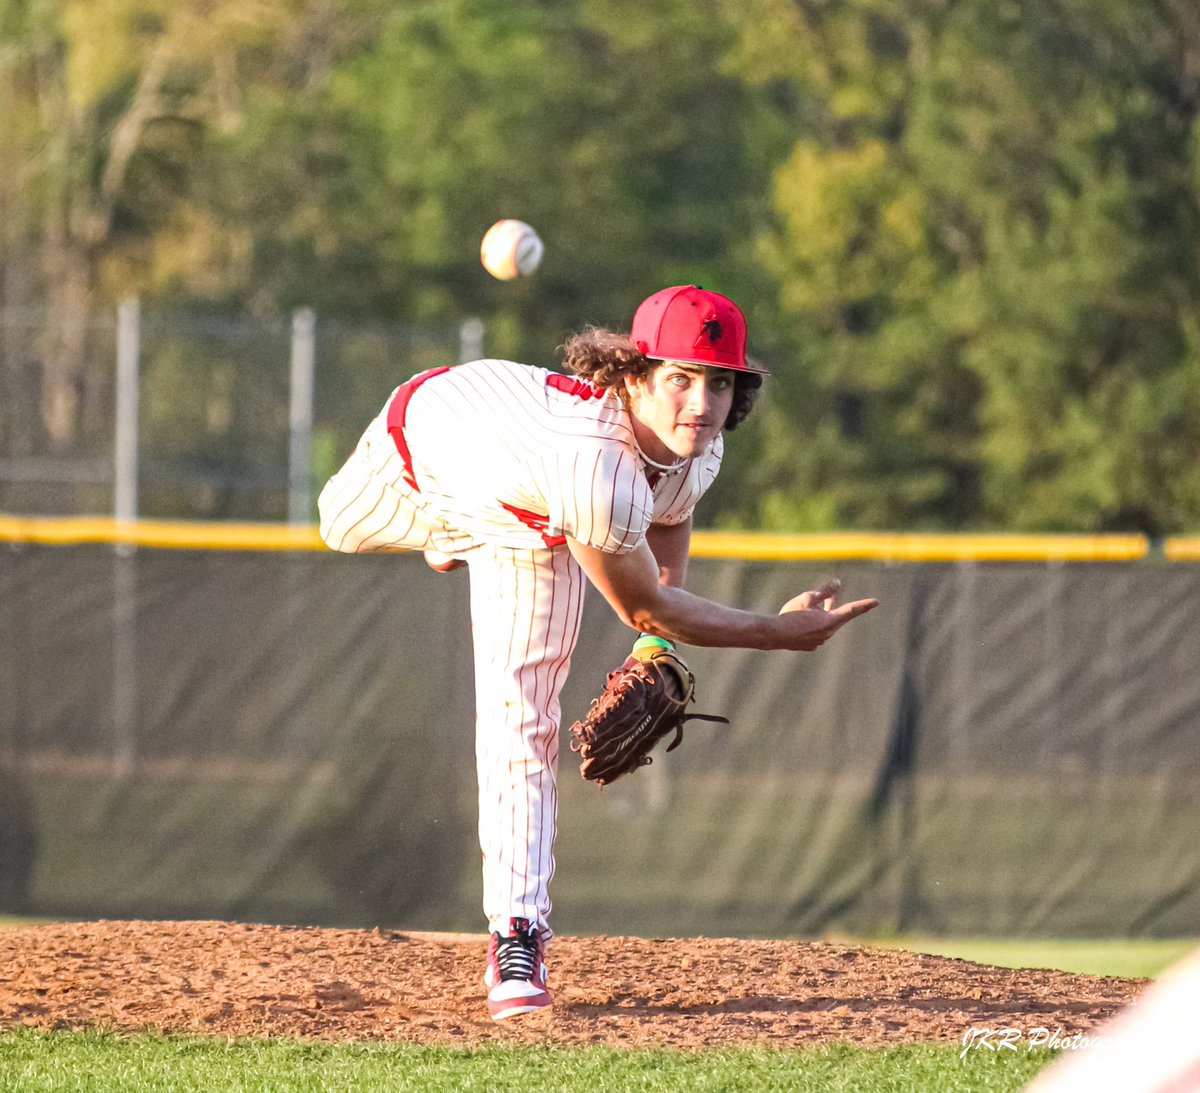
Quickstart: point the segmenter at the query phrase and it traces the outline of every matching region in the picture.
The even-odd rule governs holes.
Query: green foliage
[[[224,1041],[158,1036],[127,1037],[105,1033],[55,1033],[11,1032],[0,1035],[0,1072],[6,1087],[28,1093],[94,1093],[111,1090],[133,1093],[144,1090],[205,1091],[237,1090],[241,1093],[356,1089],[486,1091],[544,1089],[602,1091],[745,1091],[785,1089],[826,1093],[869,1093],[874,1090],[937,1092],[968,1088],[977,1093],[1019,1090],[1053,1058],[1047,1052],[974,1052],[960,1060],[958,1045],[867,1050],[840,1046],[796,1051],[750,1049],[701,1052],[488,1047],[471,1051],[403,1045],[348,1044],[333,1046],[282,1041]]]
[[[759,236],[759,253],[778,281],[779,314],[794,320],[789,342],[819,388],[815,414],[805,386],[797,383],[783,397],[804,439],[757,477],[759,504],[744,509],[746,522],[786,526],[938,527],[984,526],[1047,530],[1179,530],[1197,518],[1176,500],[1198,453],[1188,330],[1196,296],[1194,102],[1183,61],[1198,44],[1195,16],[1171,7],[1133,28],[1122,10],[1099,2],[1051,10],[1030,4],[919,5],[906,11],[879,3],[836,3],[808,11],[762,2],[773,36],[756,41],[755,60],[777,84],[789,84],[803,133],[775,175],[776,222]],[[814,492],[832,502],[832,512],[794,501]],[[1163,46],[1176,30],[1185,34],[1183,54]],[[770,447],[777,448],[784,430],[772,422]]]
[[[41,346],[43,432],[60,447],[107,413],[104,355],[90,350],[79,316],[136,291],[147,312],[186,305],[273,317],[303,304],[332,319],[455,323],[475,314],[487,322],[487,352],[551,365],[565,335],[589,322],[624,328],[639,299],[665,284],[692,280],[728,292],[747,306],[754,350],[773,370],[760,410],[729,445],[727,467],[701,518],[705,523],[800,531],[839,528],[1185,531],[1200,524],[1200,381],[1197,369],[1200,207],[1200,16],[1188,0],[1167,0],[1144,11],[1110,0],[1076,0],[1049,7],[1026,0],[826,0],[676,0],[648,7],[628,0],[569,0],[526,6],[495,0],[267,0],[256,2],[0,2],[0,83],[5,91],[0,164],[0,278],[9,307],[48,302],[64,331]],[[477,262],[479,237],[501,215],[532,221],[548,243],[537,277],[500,285]],[[349,388],[358,383],[346,358],[322,382]],[[33,446],[28,423],[4,425],[10,446]],[[14,390],[23,364],[0,361]]]

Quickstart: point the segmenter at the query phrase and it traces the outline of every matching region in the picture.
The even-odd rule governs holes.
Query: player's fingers
[[[822,610],[829,612],[836,606],[838,594],[842,586],[840,579],[830,578],[822,583],[816,591],[820,597],[819,605]]]
[[[780,610],[781,614],[797,610],[804,610],[817,609],[828,610],[833,603],[837,593],[841,587],[841,581],[836,578],[831,578],[814,589],[805,592],[787,602]]]
[[[819,599],[826,604],[827,607],[832,606],[836,599],[837,593],[841,590],[842,582],[837,578],[829,578],[821,583],[815,591]]]
[[[829,612],[838,621],[839,626],[861,616],[879,606],[879,600],[871,598],[851,602],[840,606]]]

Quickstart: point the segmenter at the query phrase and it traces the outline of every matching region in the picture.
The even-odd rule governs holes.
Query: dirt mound
[[[790,1047],[836,1041],[874,1046],[927,1042],[958,1043],[970,1026],[1061,1029],[1064,1035],[1090,1030],[1140,993],[1147,981],[1103,978],[1048,971],[1010,970],[906,952],[809,942],[714,939],[557,938],[548,955],[555,1001],[552,1011],[495,1024],[486,1016],[481,980],[487,940],[481,936],[298,928],[207,922],[101,922],[0,930],[0,1025],[44,1028],[101,1028],[242,1037],[283,1037],[335,1041],[385,1041],[472,1045],[497,1042],[696,1048],[760,1045]]]

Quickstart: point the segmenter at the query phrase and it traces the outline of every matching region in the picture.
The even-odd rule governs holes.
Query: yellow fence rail
[[[1147,557],[1151,548],[1147,537],[1138,535],[1001,535],[860,533],[856,534],[772,535],[707,532],[694,535],[692,554],[699,557],[732,557],[755,560],[784,560],[857,559],[902,562],[971,561],[1130,561]]]
[[[225,523],[139,520],[130,523],[99,517],[59,518],[32,518],[0,515],[0,541],[49,545],[117,544],[151,548],[274,551],[325,550],[315,526],[259,523]]]
[[[1200,561],[1200,537],[1178,537],[1165,540],[1163,548],[1165,557],[1170,561],[1180,561],[1193,562]]]
[[[889,562],[1005,562],[1022,561],[1101,562],[1136,561],[1150,556],[1151,541],[1144,535],[1011,535],[860,533],[791,535],[698,531],[692,536],[693,557],[775,561],[866,560]],[[206,550],[289,551],[325,550],[315,526],[268,523],[226,523],[141,520],[126,523],[103,517],[48,518],[0,515],[0,542],[52,545],[117,544],[149,548]],[[1163,556],[1170,561],[1200,561],[1200,538],[1175,538],[1163,543]]]

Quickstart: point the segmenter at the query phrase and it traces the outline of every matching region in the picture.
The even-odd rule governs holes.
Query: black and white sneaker
[[[553,1001],[547,987],[548,971],[544,962],[544,943],[537,929],[526,918],[512,918],[505,937],[498,932],[491,934],[484,983],[488,990],[488,1006],[491,1017],[496,1021],[548,1008]]]

